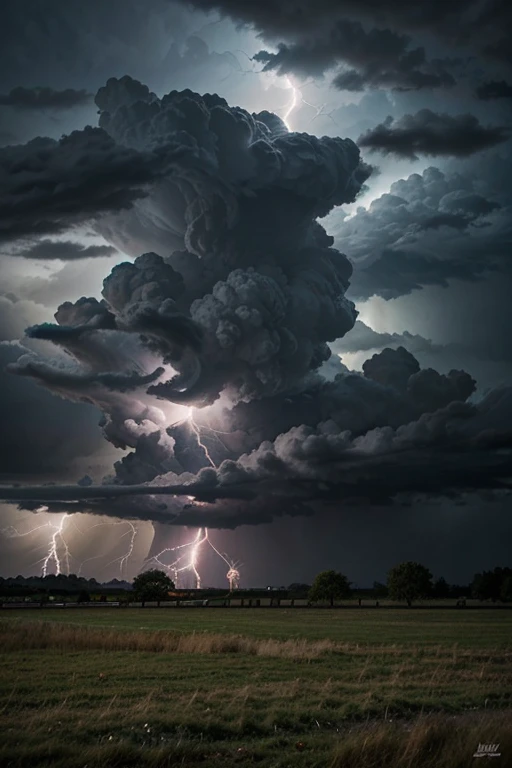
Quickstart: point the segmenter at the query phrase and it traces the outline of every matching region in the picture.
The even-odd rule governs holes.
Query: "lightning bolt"
[[[208,529],[205,529],[208,542],[213,551],[228,565],[228,570],[226,577],[230,586],[230,592],[239,587],[240,575],[239,568],[241,564],[228,558],[228,556],[220,552],[209,539]]]
[[[129,536],[128,546],[123,554],[108,563],[105,567],[114,563],[119,563],[120,574],[126,573],[128,563],[133,554],[136,540],[139,530],[137,526],[129,520],[96,523],[84,532],[76,524],[71,514],[65,512],[56,523],[48,522],[22,532],[12,525],[0,531],[0,534],[10,537],[25,537],[43,529],[52,531],[47,547],[47,553],[38,563],[42,563],[42,573],[45,577],[53,564],[56,575],[65,571],[69,576],[71,554],[65,534],[70,519],[80,535],[84,535],[96,527],[107,525],[121,525],[129,527],[121,537]],[[164,549],[145,563],[154,562],[172,574],[177,586],[184,572],[189,572],[193,575],[197,589],[201,588],[202,581],[199,564],[202,549],[209,546],[228,566],[227,579],[231,590],[238,588],[240,578],[239,563],[231,559],[225,554],[221,553],[212,541],[207,527],[200,527],[191,541],[177,546]],[[186,418],[176,424],[188,422],[210,466],[215,467],[215,463],[202,439],[201,428],[195,421],[195,411],[192,407],[188,409]],[[105,556],[100,554],[81,561],[77,574],[81,575],[84,565],[91,561]],[[216,436],[224,433],[211,427],[204,427]],[[175,559],[168,563],[165,556],[169,553],[174,554]],[[35,511],[47,512],[49,507],[41,506]]]
[[[153,562],[170,572],[177,587],[179,586],[180,574],[187,572],[192,572],[195,578],[195,588],[200,590],[202,583],[201,576],[198,569],[198,561],[203,544],[207,544],[228,566],[228,571],[226,577],[229,583],[231,592],[239,587],[240,575],[239,569],[240,563],[232,560],[218,550],[210,539],[209,528],[199,528],[193,540],[175,547],[168,547],[152,557],[148,562]],[[186,550],[169,564],[161,560],[166,553],[175,553],[181,550]]]
[[[135,524],[128,520],[122,520],[112,523],[110,522],[98,523],[90,527],[87,532],[88,532],[97,527],[104,526],[111,526],[128,525],[128,530],[122,534],[121,538],[130,535],[129,543],[126,551],[123,555],[108,562],[104,567],[105,568],[114,563],[119,563],[120,574],[123,575],[123,567],[125,570],[125,577],[129,560],[133,553],[134,549],[135,541],[139,532],[139,528]],[[90,561],[104,557],[106,554],[101,554],[85,559],[80,565],[77,575],[80,576],[84,565]]]
[[[47,556],[42,561],[42,575],[46,578],[51,561],[53,561],[55,568],[56,575],[61,574],[61,560],[59,554],[59,542],[64,551],[63,555],[63,559],[66,565],[66,571],[68,575],[70,571],[69,564],[70,555],[68,546],[63,536],[65,523],[69,516],[69,514],[65,512],[57,526],[50,523],[48,524],[55,529],[50,541],[50,544]],[[46,511],[46,508],[39,511]]]
[[[175,584],[179,586],[181,574],[189,572],[194,576],[196,589],[201,589],[202,580],[199,570],[199,562],[202,545],[209,546],[228,566],[227,577],[231,591],[239,587],[240,574],[238,569],[240,564],[230,559],[219,551],[210,539],[208,527],[200,527],[192,541],[173,547],[168,547],[150,558],[146,563],[154,563],[171,573]],[[216,466],[206,446],[202,440],[200,427],[196,422],[194,416],[195,412],[194,408],[190,406],[186,418],[176,424],[188,422],[197,439],[199,445],[203,450],[207,460],[212,467]],[[168,554],[178,555],[169,564],[164,557]],[[206,427],[214,434],[224,434],[210,427]]]
[[[36,563],[42,563],[42,575],[46,576],[51,563],[54,563],[56,575],[59,575],[62,571],[62,561],[64,562],[67,574],[69,575],[70,569],[70,554],[68,545],[64,537],[65,522],[69,518],[69,514],[65,513],[57,524],[49,522],[34,527],[22,532],[13,526],[3,529],[1,533],[10,538],[21,538],[32,534],[43,529],[53,529],[53,533],[49,539],[47,555]],[[48,507],[42,505],[35,512],[44,512],[48,511]],[[60,554],[61,549],[64,552]]]
[[[202,442],[199,428],[194,419],[194,408],[190,406],[189,413],[187,419],[193,431],[197,438],[199,444],[204,451],[207,459],[212,467],[215,467],[215,464],[210,455],[206,446]]]
[[[288,88],[292,90],[292,96],[289,104],[287,107],[282,119],[288,130],[292,131],[289,121],[290,116],[297,105],[298,99],[298,90],[292,83],[289,77],[286,77],[285,80],[288,86]]]
[[[208,536],[206,528],[199,528],[194,538],[191,542],[173,547],[166,548],[150,559],[173,574],[174,583],[179,587],[180,574],[188,571],[193,573],[195,578],[196,589],[201,589],[201,577],[197,567],[201,546],[206,541]],[[163,562],[161,558],[167,553],[173,553],[181,550],[187,550],[170,563]],[[184,565],[182,564],[186,557],[187,559]]]
[[[74,559],[71,554],[66,535],[68,523],[71,522],[81,536],[85,535],[94,528],[107,525],[111,527],[119,525],[128,526],[128,530],[120,538],[130,535],[129,544],[124,554],[108,563],[104,567],[118,562],[120,566],[120,573],[126,572],[128,562],[133,553],[136,538],[139,532],[139,528],[129,520],[121,520],[117,522],[109,522],[98,523],[92,526],[85,532],[77,526],[73,514],[65,513],[56,524],[50,521],[33,527],[25,531],[21,531],[13,525],[0,530],[0,534],[10,538],[21,538],[29,536],[44,529],[53,531],[47,544],[39,545],[47,548],[47,554],[35,564],[42,564],[42,576],[48,575],[52,563],[57,576],[64,571],[68,576],[70,572],[70,560]],[[105,553],[82,560],[76,574],[81,577],[82,569],[86,563],[99,558],[105,557]],[[48,506],[41,506],[35,512],[43,513],[48,511]]]
[[[119,563],[120,574],[123,574],[123,566],[126,572],[129,560],[133,553],[135,541],[138,534],[139,530],[131,521],[125,520],[127,521],[121,521],[117,524],[124,524],[129,526],[129,530],[124,533],[121,538],[129,534],[130,536],[128,547],[126,552],[121,556],[109,562],[106,567],[111,564]]]

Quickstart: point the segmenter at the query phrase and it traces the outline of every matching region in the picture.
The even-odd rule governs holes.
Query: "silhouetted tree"
[[[450,587],[444,577],[439,577],[434,583],[432,591],[432,596],[439,599],[443,599],[450,596]]]
[[[508,602],[512,601],[512,575],[508,575],[504,578],[501,589],[500,596],[502,600]]]
[[[475,574],[471,586],[472,595],[476,598],[482,600],[490,600],[495,601],[502,598],[502,590],[505,580],[512,575],[512,568],[495,567],[493,571],[485,571]]]
[[[133,589],[135,596],[143,602],[148,601],[159,601],[166,598],[169,592],[174,589],[174,583],[165,572],[157,569],[152,569],[139,574],[133,581]]]
[[[333,570],[327,570],[317,575],[309,592],[309,601],[314,602],[328,600],[331,606],[334,606],[334,601],[349,597],[351,595],[350,584],[346,576]]]
[[[390,597],[397,600],[405,600],[410,607],[413,600],[424,598],[430,595],[432,590],[432,574],[426,567],[416,562],[409,561],[400,564],[394,567],[389,571],[387,583]]]

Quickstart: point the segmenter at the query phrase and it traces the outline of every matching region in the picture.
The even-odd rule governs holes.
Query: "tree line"
[[[333,570],[324,571],[318,574],[312,585],[295,583],[278,591],[284,596],[307,598],[311,603],[325,602],[332,603],[363,594],[376,599],[389,598],[410,604],[416,600],[472,597],[481,600],[512,602],[512,568],[501,567],[475,574],[469,585],[451,585],[442,577],[435,579],[429,569],[420,563],[408,561],[390,568],[386,583],[374,582],[372,590],[357,590],[345,575]],[[0,596],[16,595],[21,596],[37,594],[55,594],[78,593],[84,601],[93,592],[129,592],[132,599],[146,601],[165,600],[176,587],[168,574],[158,569],[151,569],[140,574],[133,580],[133,584],[115,579],[107,584],[75,575],[56,575],[4,578],[0,577]]]
[[[374,594],[378,597],[388,597],[393,600],[404,601],[410,606],[414,600],[427,599],[442,599],[452,597],[462,598],[466,596],[481,600],[501,601],[506,602],[512,601],[512,568],[504,567],[497,567],[490,571],[475,574],[471,583],[467,588],[449,585],[443,577],[433,580],[433,576],[429,569],[420,563],[408,561],[395,566],[388,572],[386,584],[374,582]],[[337,601],[349,598],[353,595],[352,585],[346,576],[333,570],[318,573],[308,593],[309,601],[314,602],[328,601],[332,605]],[[465,591],[466,595],[460,594],[461,590]]]
[[[388,597],[393,600],[404,601],[409,605],[416,600],[431,598],[435,599],[471,597],[482,600],[493,600],[512,601],[512,569],[499,567],[493,570],[475,574],[470,586],[449,585],[443,576],[434,581],[433,576],[429,569],[420,563],[408,561],[398,564],[389,570],[386,585],[374,581],[373,596],[378,597]],[[287,592],[307,596],[310,603],[327,602],[331,604],[352,597],[354,593],[351,581],[343,574],[330,569],[318,574],[311,586],[302,584],[291,584]],[[135,598],[144,601],[156,601],[164,599],[174,588],[174,583],[166,573],[156,568],[138,575],[133,582],[133,593]]]

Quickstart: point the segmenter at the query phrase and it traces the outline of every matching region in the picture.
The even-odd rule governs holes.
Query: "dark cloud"
[[[354,267],[348,294],[356,300],[378,295],[387,299],[403,295],[427,285],[447,286],[450,280],[476,280],[492,271],[508,269],[508,255],[512,239],[510,208],[507,200],[500,204],[502,193],[496,189],[497,200],[485,196],[492,193],[492,182],[487,186],[481,174],[444,173],[435,168],[428,168],[421,174],[415,174],[393,183],[389,192],[374,200],[367,209],[361,208],[351,218],[343,218],[335,213],[328,219],[327,228],[334,236],[336,245],[350,254]]]
[[[479,99],[483,100],[504,99],[508,99],[512,98],[512,85],[504,80],[499,81],[493,81],[485,82],[476,89],[476,94]]]
[[[256,0],[240,3],[235,0],[192,0],[188,5],[203,10],[215,9],[241,23],[253,25],[264,41],[279,48],[276,54],[262,52],[260,59],[272,67],[302,75],[306,72],[322,74],[328,69],[343,62],[349,68],[335,76],[334,85],[351,90],[359,90],[366,86],[378,86],[414,89],[453,85],[454,80],[450,70],[453,64],[453,50],[457,48],[467,57],[484,56],[507,65],[511,63],[507,38],[501,31],[512,23],[512,15],[506,2],[471,0],[453,0],[441,4],[423,0],[407,5],[399,0],[383,4],[377,0],[362,3],[355,0],[277,0],[271,3],[263,3]],[[445,58],[428,60],[424,47],[416,43],[415,36],[422,42],[427,39],[434,50],[442,50]],[[351,35],[343,36],[339,30],[352,30]]]
[[[27,144],[0,149],[0,177],[2,181],[0,235],[3,240],[16,239],[38,234],[55,234],[107,212],[125,209],[145,195],[144,187],[162,177],[166,170],[158,156],[149,152],[140,152],[118,144],[102,129],[87,127],[81,131],[76,131],[58,141],[41,138],[35,139]]]
[[[127,250],[136,249],[139,239],[161,239],[180,248],[166,258],[147,252],[132,263],[118,264],[104,282],[103,303],[85,297],[74,305],[67,301],[56,314],[59,325],[43,325],[28,330],[30,339],[52,341],[74,358],[66,367],[24,357],[14,370],[36,379],[62,396],[95,403],[105,413],[104,434],[117,446],[135,448],[135,458],[118,464],[119,475],[136,474],[134,463],[140,462],[142,477],[162,468],[162,448],[169,456],[173,443],[162,428],[166,416],[156,405],[155,395],[167,402],[200,405],[215,401],[223,390],[235,402],[299,386],[331,355],[325,341],[341,335],[354,323],[354,306],[344,298],[351,268],[315,219],[340,202],[353,200],[369,171],[361,162],[353,141],[288,134],[280,119],[267,113],[251,115],[240,109],[231,109],[219,96],[200,96],[189,91],[170,93],[160,101],[141,84],[126,78],[111,81],[98,93],[102,129],[111,133],[111,142],[122,142],[123,150],[151,160],[156,153],[169,171],[164,184],[155,187],[142,204],[118,218],[108,217],[95,225],[117,243],[116,231],[126,238],[134,225],[139,233]],[[193,431],[192,446],[180,451],[186,467],[190,450],[205,458]],[[183,419],[183,405],[173,406],[176,420]],[[304,302],[308,307],[307,323],[303,311]]]
[[[170,48],[180,40],[185,39],[197,22],[184,8],[166,0],[147,0],[142,8],[138,0],[111,0],[107,3],[97,0],[85,3],[80,0],[69,0],[52,8],[51,23],[47,11],[38,0],[5,0],[0,7],[0,43],[1,57],[0,76],[1,90],[6,91],[21,84],[26,87],[35,88],[43,81],[56,90],[77,89],[94,90],[111,75],[121,75],[129,71],[140,77],[146,77],[157,72]],[[166,69],[164,74],[167,78],[170,70]]]
[[[464,402],[474,389],[474,383],[466,373],[452,370],[446,377],[430,369],[421,371],[415,358],[403,349],[385,350],[365,364],[365,376],[350,374],[310,394],[303,404],[313,417],[313,427],[300,423],[304,415],[295,407],[288,416],[296,425],[269,441],[256,441],[257,448],[236,459],[225,459],[216,470],[207,467],[196,474],[161,470],[176,455],[173,441],[163,441],[153,433],[150,443],[138,441],[139,460],[121,464],[117,482],[149,482],[136,490],[137,502],[128,489],[88,487],[84,494],[80,488],[2,489],[4,498],[34,502],[79,499],[77,508],[111,515],[160,520],[178,524],[206,524],[218,527],[260,523],[298,503],[294,514],[307,513],[310,502],[346,499],[385,503],[398,494],[425,493],[437,494],[460,493],[477,488],[505,488],[503,481],[510,469],[510,455],[502,449],[510,444],[510,434],[496,426],[506,422],[511,396],[490,397],[476,408]],[[324,404],[326,421],[319,421],[313,404]],[[477,469],[470,478],[462,470],[468,462]],[[161,473],[153,479],[143,475],[160,467]],[[255,495],[267,502],[265,508],[250,499]],[[206,421],[204,431],[200,425],[202,440],[206,441],[209,428]],[[221,441],[230,439],[225,422]],[[195,497],[199,507],[182,497]],[[237,414],[233,421],[240,430],[241,424]],[[155,447],[159,448],[159,460],[155,464]],[[160,503],[151,497],[166,496]],[[196,431],[196,449],[200,449]],[[123,502],[114,501],[123,495]]]
[[[461,44],[473,41],[481,43],[491,35],[498,41],[502,38],[503,25],[512,17],[507,0],[450,0],[442,4],[419,0],[412,6],[399,0],[389,0],[384,7],[380,0],[368,0],[364,3],[354,0],[278,0],[272,3],[262,3],[257,0],[246,0],[242,4],[235,0],[184,0],[187,4],[206,11],[215,9],[241,22],[255,25],[265,39],[274,39],[290,34],[297,35],[321,29],[329,31],[330,25],[342,18],[357,18],[389,25],[408,30],[433,32],[452,43]]]
[[[39,110],[43,109],[58,110],[70,109],[77,106],[82,106],[88,104],[92,101],[92,95],[85,90],[77,90],[70,88],[59,91],[49,87],[26,88],[21,86],[14,88],[7,94],[0,94],[0,106],[9,106],[17,109],[30,110]]]
[[[502,489],[510,469],[509,434],[494,425],[497,408],[505,422],[507,399],[480,407],[467,402],[476,384],[462,369],[442,374],[421,366],[407,348],[386,349],[363,364],[363,375],[343,370],[329,382],[320,374],[331,353],[328,343],[341,338],[355,325],[355,306],[346,298],[353,270],[318,220],[340,204],[354,201],[369,173],[353,141],[288,132],[282,120],[267,112],[251,114],[214,95],[172,91],[159,99],[138,81],[110,79],[97,95],[102,136],[108,133],[111,153],[131,151],[151,165],[158,157],[162,176],[125,210],[96,219],[93,226],[109,241],[138,258],[115,267],[104,282],[102,301],[87,297],[59,306],[56,325],[44,324],[28,329],[30,343],[53,343],[57,356],[26,354],[10,369],[70,400],[93,403],[103,414],[102,430],[109,443],[130,453],[116,461],[103,486],[1,491],[29,508],[52,498],[51,509],[60,510],[74,500],[73,509],[189,525],[229,526],[261,522],[276,514],[310,514],[312,503],[354,499],[386,504],[398,494],[460,494],[469,489]],[[382,239],[398,253],[405,234],[408,248],[418,239],[438,236],[431,218],[442,214],[466,219],[466,227],[451,227],[456,237],[467,234],[503,210],[480,192],[469,178],[449,177],[431,169],[396,185],[392,193],[374,204]],[[463,254],[448,263],[447,274],[466,267],[468,277],[485,268]],[[383,253],[368,254],[371,233],[359,249],[372,262],[354,274],[371,273]],[[358,235],[360,211],[346,222],[345,234]],[[439,282],[443,264],[437,253],[431,280]]]
[[[27,259],[53,260],[74,261],[72,260],[91,258],[108,256],[116,254],[117,250],[113,247],[109,245],[86,245],[82,243],[70,241],[55,241],[48,239],[40,239],[38,241],[18,250],[11,251],[9,254]]]
[[[296,73],[303,76],[322,76],[327,71],[341,64],[349,68],[336,74],[333,83],[339,90],[360,91],[367,87],[381,87],[411,90],[454,85],[453,77],[443,68],[441,62],[427,63],[424,47],[410,49],[410,37],[385,29],[373,29],[367,32],[361,23],[346,19],[338,22],[330,29],[327,41],[321,38],[288,45],[280,42],[277,53],[261,51],[254,56],[255,60],[264,63],[264,70],[274,70],[281,74]]]
[[[101,415],[98,410],[88,405],[69,402],[53,395],[29,379],[14,376],[7,369],[8,365],[13,364],[29,351],[18,343],[0,343],[0,422],[2,434],[0,457],[1,474],[12,479],[46,476],[50,479],[56,477],[71,476],[90,463],[94,455],[99,462],[104,443],[97,425]]]
[[[50,389],[56,392],[66,393],[70,395],[77,390],[80,394],[79,401],[94,403],[94,395],[87,393],[96,387],[100,387],[117,392],[125,392],[144,387],[153,382],[162,375],[165,369],[159,368],[150,374],[142,376],[136,372],[131,373],[111,372],[98,372],[87,374],[56,368],[37,361],[23,358],[21,362],[13,363],[8,370],[19,375],[31,377],[44,384]],[[51,336],[46,336],[47,340],[51,340]]]
[[[100,302],[94,298],[89,298],[83,297],[74,303],[70,302],[65,302],[59,306],[55,314],[55,318],[60,326],[77,327],[94,327],[106,329],[113,329],[116,327],[114,315],[108,309],[106,302]]]
[[[340,339],[330,345],[333,352],[342,357],[347,354],[356,355],[361,359],[362,354],[372,350],[381,350],[387,347],[394,349],[401,346],[411,353],[419,360],[435,361],[437,365],[453,365],[453,360],[464,361],[464,365],[471,365],[471,371],[476,367],[481,371],[482,367],[477,365],[477,361],[488,360],[503,361],[509,359],[511,350],[498,346],[495,339],[494,344],[484,343],[475,343],[474,337],[464,342],[436,343],[419,334],[413,334],[406,331],[399,333],[378,332],[361,321],[357,319],[353,329]],[[481,386],[480,376],[475,376]]]
[[[428,285],[437,285],[447,288],[451,280],[471,281],[480,278],[494,268],[493,264],[486,262],[484,257],[467,262],[461,255],[446,261],[414,250],[404,250],[383,249],[377,260],[356,272],[351,286],[351,294],[354,298],[363,299],[376,295],[388,299],[404,295]]]
[[[397,119],[390,118],[360,136],[358,140],[359,146],[375,151],[416,160],[418,155],[437,156],[450,155],[458,157],[465,157],[497,145],[509,139],[508,130],[501,126],[483,126],[475,116],[468,114],[453,116],[446,114],[437,114],[428,109],[423,109],[413,115],[406,115]]]
[[[477,407],[458,401],[396,428],[380,427],[355,437],[332,419],[313,428],[302,426],[294,428],[235,461],[224,461],[217,470],[204,470],[196,478],[182,474],[182,485],[171,482],[177,478],[171,473],[148,485],[124,487],[114,486],[11,488],[0,488],[1,498],[19,501],[24,507],[43,502],[58,511],[60,500],[79,501],[73,508],[118,516],[123,505],[123,516],[179,524],[229,527],[266,522],[271,514],[308,514],[310,503],[336,501],[384,504],[397,496],[450,495],[491,488],[507,491],[512,459],[510,430],[483,427],[510,416],[510,390],[491,395]],[[199,505],[174,496],[195,497]],[[160,504],[155,496],[164,496]]]

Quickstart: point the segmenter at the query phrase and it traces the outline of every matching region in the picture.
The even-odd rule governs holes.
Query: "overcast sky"
[[[0,276],[0,481],[18,494],[4,490],[0,514],[0,576],[66,570],[65,542],[71,553],[70,570],[103,580],[180,558],[181,583],[193,583],[189,549],[159,553],[190,541],[206,526],[216,548],[241,565],[241,583],[246,586],[309,581],[323,568],[337,568],[360,585],[369,585],[399,560],[416,559],[453,582],[466,582],[476,570],[509,564],[512,394],[511,209],[512,58],[505,32],[512,21],[511,5],[501,0],[391,1],[314,0],[157,0],[61,1],[3,0],[0,9]],[[224,585],[226,564],[205,541],[200,550],[202,584]],[[141,484],[172,486],[190,484],[190,496],[116,494],[119,486]],[[30,486],[50,484],[54,491],[30,496]],[[105,486],[95,499],[83,498],[91,485]]]

